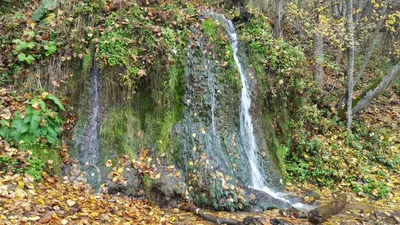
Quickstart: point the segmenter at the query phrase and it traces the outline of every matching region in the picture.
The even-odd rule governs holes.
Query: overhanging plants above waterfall
[[[177,8],[165,6],[153,8],[142,8],[135,4],[130,8],[122,8],[111,13],[102,26],[102,30],[99,41],[99,52],[100,66],[107,70],[107,67],[114,67],[120,69],[119,78],[125,85],[130,86],[134,89],[138,84],[138,80],[145,76],[153,76],[156,74],[151,74],[151,69],[161,66],[155,64],[161,61],[167,61],[172,67],[179,58],[186,41],[188,33],[185,25],[175,23],[180,17],[183,23],[190,23],[182,18],[189,16],[185,12],[177,9]],[[173,26],[177,26],[172,29]]]

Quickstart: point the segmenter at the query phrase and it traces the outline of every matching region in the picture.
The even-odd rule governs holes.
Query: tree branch
[[[399,78],[400,72],[400,61],[399,61],[386,76],[384,76],[380,82],[376,86],[371,88],[362,94],[360,99],[353,108],[353,114],[355,114],[361,110],[373,100],[385,91],[393,82]]]
[[[374,51],[375,46],[378,40],[380,30],[384,22],[384,20],[383,15],[386,13],[387,7],[390,3],[390,0],[386,0],[385,3],[384,7],[382,8],[381,15],[382,17],[378,23],[376,28],[374,32],[372,41],[369,47],[368,47],[366,55],[363,61],[363,63],[361,67],[355,76],[353,83],[353,88],[354,88],[360,79],[370,60]]]
[[[313,210],[309,212],[309,222],[313,223],[314,224],[320,224],[325,221],[332,216],[338,213],[345,207],[347,199],[347,197],[345,194],[341,194],[332,202],[328,204]]]

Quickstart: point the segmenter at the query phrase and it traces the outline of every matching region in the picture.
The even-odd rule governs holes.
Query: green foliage
[[[57,112],[52,110],[51,108],[47,108],[46,104],[43,100],[35,98],[36,99],[31,100],[29,106],[25,110],[23,115],[20,111],[16,112],[13,119],[3,119],[1,122],[0,135],[8,141],[17,145],[21,144],[46,143],[53,145],[57,145],[59,141],[60,128],[63,123],[59,117]],[[51,95],[47,95],[46,98],[51,100],[62,109],[64,109],[59,99]]]
[[[30,64],[36,59],[31,55],[25,55],[25,53],[19,53],[18,56],[18,60],[21,62],[25,62],[29,64]]]
[[[286,162],[285,162],[287,154],[288,154],[290,150],[287,146],[279,144],[277,144],[276,154],[277,156],[278,162],[278,166],[283,174],[287,173],[286,172]]]
[[[107,62],[110,66],[128,66],[128,61],[129,51],[127,51],[129,46],[129,40],[131,39],[126,38],[127,34],[122,30],[117,29],[104,35],[99,45],[99,52],[100,56],[104,56],[106,58]],[[136,55],[138,54],[133,54]]]
[[[41,4],[32,14],[32,20],[38,22],[50,11],[48,10],[53,10],[55,9],[57,4],[57,0],[43,0]]]
[[[74,8],[74,16],[83,15],[91,15],[103,9],[104,9],[105,3],[105,1],[101,0],[86,0],[84,1],[80,1],[79,4],[78,2]]]
[[[25,160],[27,161],[22,161],[19,159],[11,159],[7,157],[0,157],[0,170],[7,172],[9,171],[17,173],[25,173],[31,175],[34,179],[35,181],[39,181],[42,177],[43,170],[44,166],[44,163],[39,159],[35,157],[30,157]]]
[[[298,113],[303,117],[296,122],[292,121],[291,126],[292,131],[291,150],[287,156],[287,162],[286,166],[289,180],[299,182],[309,182],[321,186],[327,186],[333,189],[338,188],[338,184],[344,184],[349,185],[354,192],[367,195],[374,199],[385,198],[389,195],[390,189],[384,181],[386,179],[384,173],[380,170],[373,172],[378,168],[394,169],[400,165],[400,157],[396,156],[391,149],[394,144],[393,139],[390,138],[390,132],[378,128],[368,127],[358,121],[354,121],[353,131],[352,135],[346,135],[344,125],[340,122],[336,116],[331,116],[328,110],[319,110],[315,105],[311,107],[307,105],[302,108],[305,110]],[[369,179],[365,178],[368,173]]]
[[[125,73],[121,74],[120,78],[124,83],[125,85],[129,86],[136,82],[137,79],[145,75],[144,65],[138,62],[142,51],[147,51],[146,47],[147,45],[152,46],[154,42],[153,39],[153,35],[148,30],[135,27],[124,26],[117,28],[114,27],[121,15],[114,13],[107,19],[106,24],[111,31],[101,36],[99,44],[99,58],[105,60],[107,66],[114,67],[119,67],[125,69]],[[137,14],[142,15],[143,13],[139,7],[138,9],[130,11],[129,14],[134,14],[132,15],[123,15],[127,18],[132,18],[129,16],[132,16],[135,22],[139,22],[143,18],[136,18]],[[141,37],[140,39],[135,39],[136,36]]]
[[[57,51],[57,46],[56,42],[52,41],[49,42],[42,47],[46,50],[45,53],[46,56],[49,56],[53,54]]]
[[[13,52],[14,55],[17,55],[18,60],[21,62],[25,62],[28,64],[32,64],[32,62],[36,60],[41,58],[41,54],[43,54],[47,57],[53,54],[57,51],[57,45],[55,41],[48,41],[36,42],[31,40],[27,41],[20,39],[15,39],[11,42],[15,44],[15,46]],[[34,38],[36,34],[32,31],[28,31],[23,34],[29,37],[30,38]]]
[[[59,99],[55,96],[50,94],[46,94],[48,95],[45,95],[44,99],[48,99],[52,101],[52,102],[58,106],[58,108],[62,110],[63,111],[65,111],[65,109],[63,105],[60,100],[61,99]]]
[[[15,49],[16,52],[20,52],[24,50],[31,49],[33,49],[36,45],[38,43],[34,42],[29,42],[23,41],[19,39],[14,39],[16,40],[12,40],[14,41],[12,42],[16,44]]]
[[[33,144],[24,144],[19,146],[20,151],[21,150],[27,150],[31,151],[34,158],[40,160],[42,163],[42,170],[45,170],[47,173],[55,175],[61,177],[62,175],[61,167],[63,163],[58,148],[50,148],[46,144],[42,143],[35,143]],[[46,169],[45,167],[48,163],[48,167]],[[52,162],[49,165],[48,162]]]
[[[379,199],[383,199],[387,198],[390,192],[390,189],[387,184],[381,181],[377,181],[370,178],[366,178],[365,180],[364,178],[364,183],[361,190],[357,185],[355,185],[353,186],[355,191],[356,190],[360,192],[361,191],[362,191],[367,195],[371,197],[376,200]]]
[[[16,44],[14,52],[14,54],[18,54],[18,60],[21,62],[25,62],[29,64],[31,64],[35,59],[35,57],[31,54],[25,54],[24,51],[26,52],[26,51],[34,49],[37,44],[36,42],[29,42],[23,41],[19,39],[16,39],[12,41]],[[29,34],[30,37],[33,34]]]
[[[333,57],[333,56],[325,54],[322,61],[321,65],[324,67],[328,68],[333,71],[338,72],[341,70],[340,65],[338,65]]]
[[[34,158],[32,159],[27,159],[27,161],[29,164],[28,168],[24,171],[26,173],[30,175],[34,178],[35,181],[39,181],[41,178],[43,171],[44,163],[40,160],[42,159]]]
[[[277,40],[273,38],[271,28],[266,17],[262,16],[259,18],[251,19],[249,23],[244,26],[239,27],[240,39],[248,44],[248,46],[252,54],[259,54],[265,57],[264,60],[265,66],[269,67],[273,72],[280,74],[285,74],[290,71],[294,69],[301,64],[305,62],[305,57],[303,52],[298,48],[291,45],[287,42],[282,39]]]

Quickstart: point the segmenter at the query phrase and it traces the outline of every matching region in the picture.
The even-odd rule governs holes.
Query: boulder
[[[138,171],[130,166],[126,166],[124,170],[122,175],[122,179],[120,179],[116,181],[110,180],[107,184],[108,193],[111,194],[120,194],[140,198],[144,196],[144,187],[142,179],[142,175],[138,173]]]
[[[150,201],[158,205],[162,208],[174,208],[178,207],[178,204],[182,201],[185,194],[185,184],[181,178],[175,174],[177,174],[175,169],[170,169],[161,165],[157,167],[155,174],[156,174],[155,178],[151,181],[146,182],[146,195]]]

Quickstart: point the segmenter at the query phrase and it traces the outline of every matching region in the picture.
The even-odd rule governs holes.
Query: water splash
[[[309,205],[294,201],[290,200],[288,197],[289,194],[288,193],[280,192],[273,191],[273,190],[266,186],[265,185],[262,189],[258,189],[266,193],[276,199],[280,200],[289,204],[293,207],[299,210],[304,212],[308,212],[316,208],[318,206],[314,205]]]
[[[233,24],[231,20],[226,19],[224,15],[208,12],[205,14],[224,24],[227,33],[229,37],[229,41],[233,51],[234,60],[240,74],[242,86],[241,94],[240,115],[240,134],[244,144],[251,171],[252,183],[252,188],[262,191],[266,193],[274,198],[285,202],[302,211],[309,211],[316,207],[292,201],[290,199],[286,198],[287,194],[275,191],[269,187],[263,174],[262,166],[258,156],[259,151],[254,134],[254,129],[250,112],[251,104],[251,97],[249,87],[249,76],[238,56],[238,38]]]

